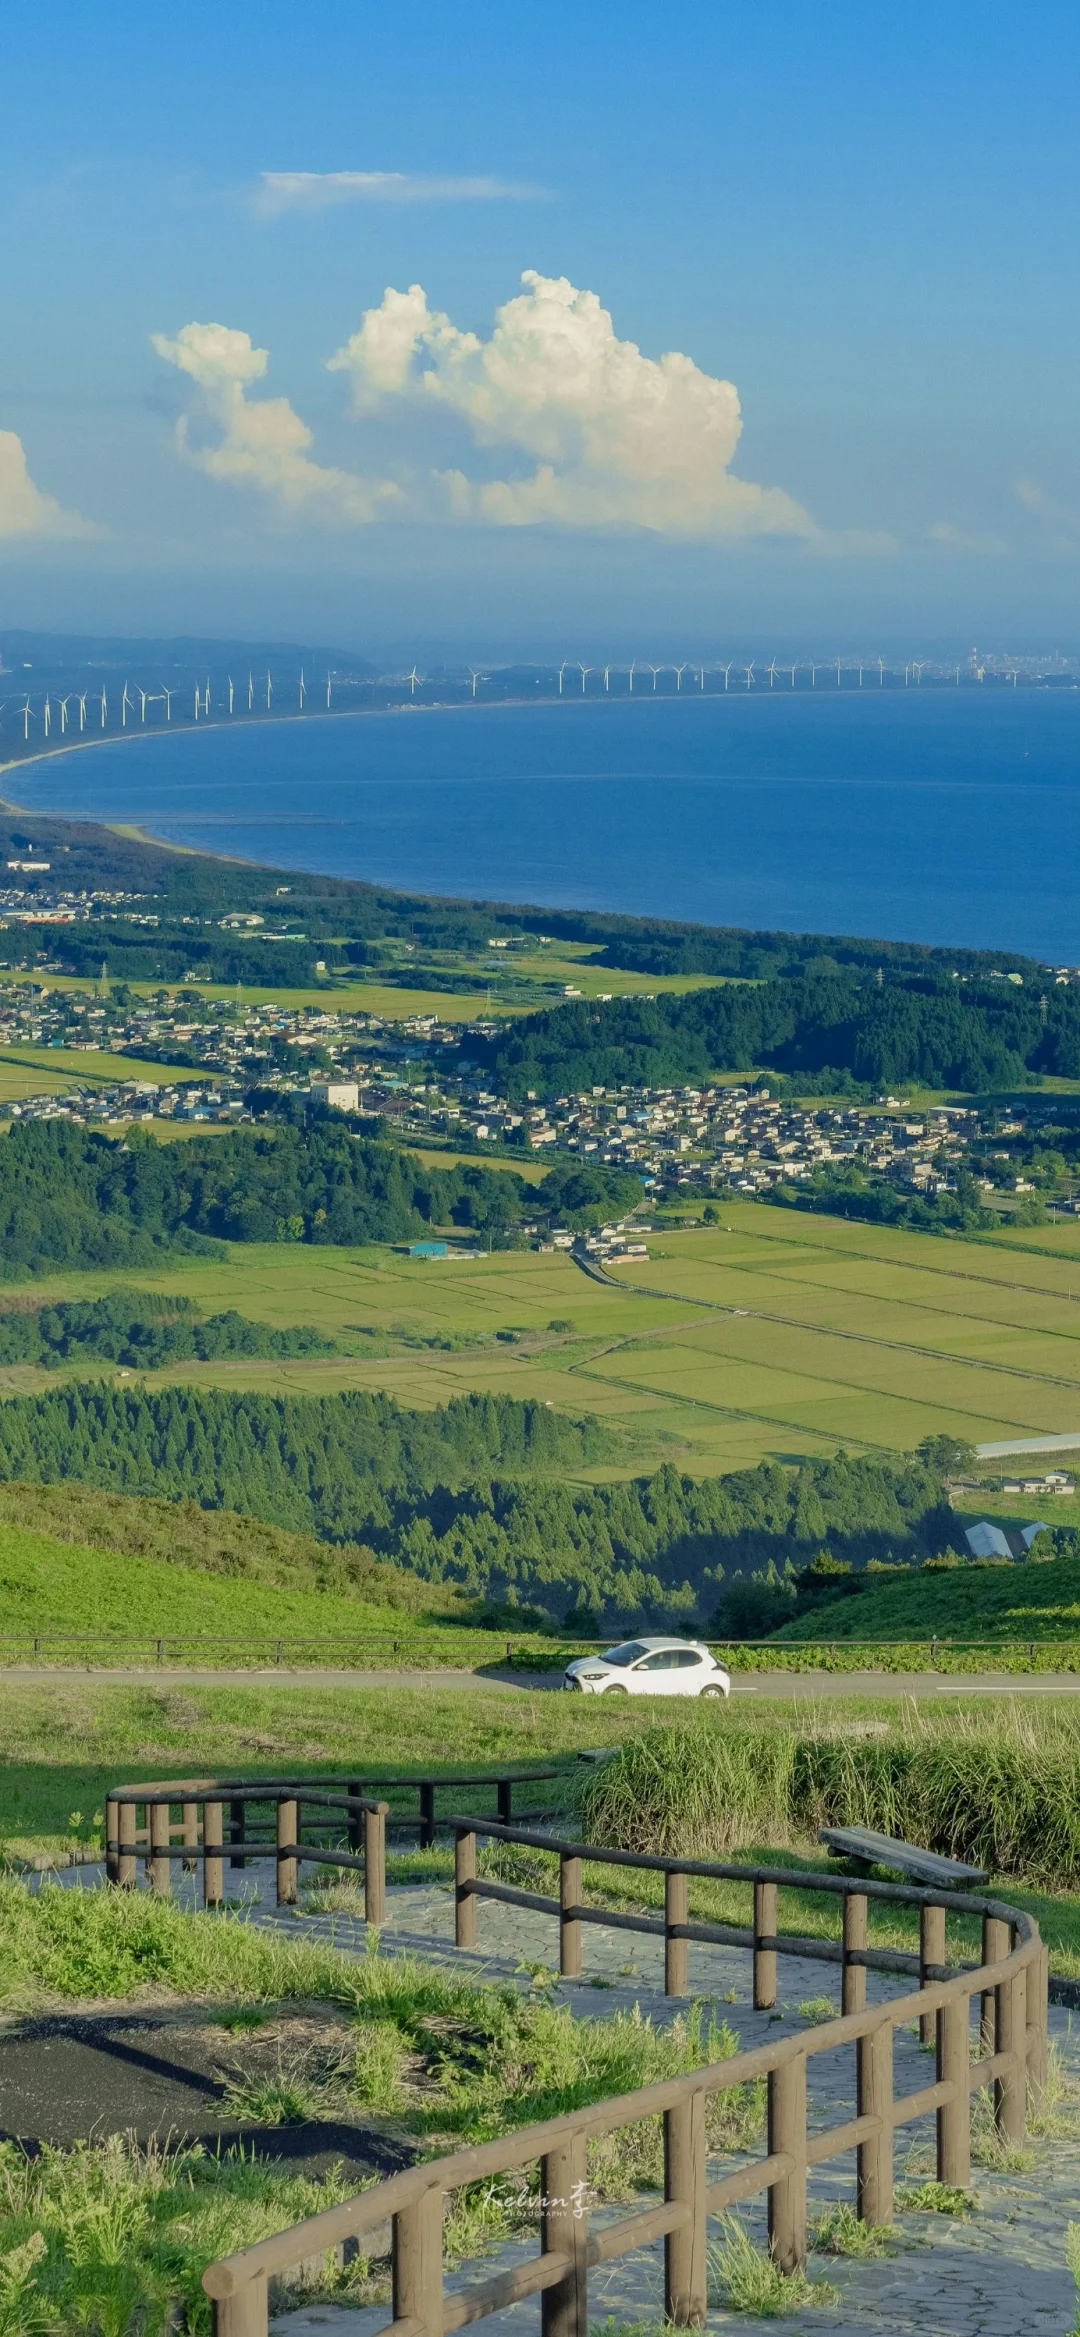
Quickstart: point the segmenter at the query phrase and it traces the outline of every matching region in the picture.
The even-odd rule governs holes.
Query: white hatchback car
[[[704,1645],[669,1638],[638,1638],[613,1647],[602,1654],[575,1658],[566,1668],[563,1684],[566,1689],[595,1694],[605,1693],[729,1697],[731,1676]]]

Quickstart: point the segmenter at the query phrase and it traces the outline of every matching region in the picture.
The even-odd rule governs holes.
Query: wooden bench
[[[937,1885],[952,1889],[983,1885],[988,1879],[987,1872],[860,1827],[822,1829],[818,1838],[834,1855],[847,1858],[859,1872],[867,1872],[874,1865],[885,1866],[932,1886]]]

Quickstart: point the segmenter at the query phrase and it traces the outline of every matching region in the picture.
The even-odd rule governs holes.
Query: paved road
[[[106,1685],[192,1685],[226,1687],[400,1688],[481,1693],[561,1692],[558,1673],[374,1670],[270,1667],[235,1669],[161,1666],[129,1667],[11,1667],[0,1670],[0,1681],[55,1684],[63,1680],[91,1680]],[[1080,1671],[1037,1675],[849,1672],[815,1671],[783,1671],[734,1674],[732,1684],[733,1695],[794,1700],[868,1696],[882,1699],[968,1695],[1007,1696],[1080,1695]]]

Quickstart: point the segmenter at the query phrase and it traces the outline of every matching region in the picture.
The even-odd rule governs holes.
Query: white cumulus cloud
[[[327,172],[290,171],[261,173],[254,194],[254,207],[261,216],[274,217],[290,209],[312,213],[345,203],[366,202],[396,203],[526,201],[543,199],[545,190],[529,184],[502,181],[490,176],[442,176],[385,171],[348,170]]]
[[[216,426],[219,436],[214,444],[193,440],[190,415],[181,416],[176,433],[178,448],[186,458],[212,478],[261,488],[292,511],[302,510],[332,524],[366,523],[399,498],[400,491],[391,482],[365,479],[351,472],[318,464],[309,456],[313,433],[285,398],[249,398],[250,387],[266,375],[269,352],[255,347],[247,333],[219,324],[190,322],[173,338],[158,333],[150,337],[157,354],[186,374],[199,390],[203,418]]]
[[[327,365],[348,377],[353,414],[360,422],[376,412],[398,418],[399,479],[323,466],[312,457],[312,432],[285,398],[251,394],[266,376],[268,356],[246,333],[221,324],[187,323],[175,337],[153,335],[153,348],[193,383],[196,401],[177,426],[178,451],[211,477],[259,487],[283,506],[335,524],[361,524],[387,517],[518,527],[540,524],[577,529],[632,527],[680,538],[726,540],[776,534],[829,542],[787,492],[736,476],[730,468],[743,430],[738,394],[732,382],[711,376],[678,351],[653,359],[619,337],[595,293],[529,271],[521,293],[497,311],[490,339],[462,330],[429,306],[422,287],[388,291]],[[433,467],[429,441],[441,416],[456,442],[457,463]],[[481,455],[475,469],[459,467],[462,425]]]
[[[771,533],[814,535],[811,519],[786,492],[735,477],[729,469],[743,428],[738,395],[733,383],[709,375],[679,351],[649,359],[633,342],[620,340],[596,293],[527,270],[521,293],[498,309],[490,339],[459,330],[446,315],[430,310],[422,287],[388,291],[329,364],[348,375],[359,415],[396,400],[446,409],[465,422],[479,446],[513,449],[536,467],[504,477],[472,479],[457,469],[440,475],[448,506],[454,516],[501,525],[556,524],[583,528],[623,523],[676,536],[733,537]]]
[[[76,514],[67,511],[53,498],[39,489],[30,477],[24,448],[18,434],[0,429],[0,540],[21,537],[75,537],[97,534],[96,528]]]

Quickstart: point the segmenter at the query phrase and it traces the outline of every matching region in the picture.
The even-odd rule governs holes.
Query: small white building
[[[345,1111],[355,1111],[359,1109],[360,1089],[356,1080],[311,1080],[310,1095],[312,1102],[319,1103],[330,1109]]]

